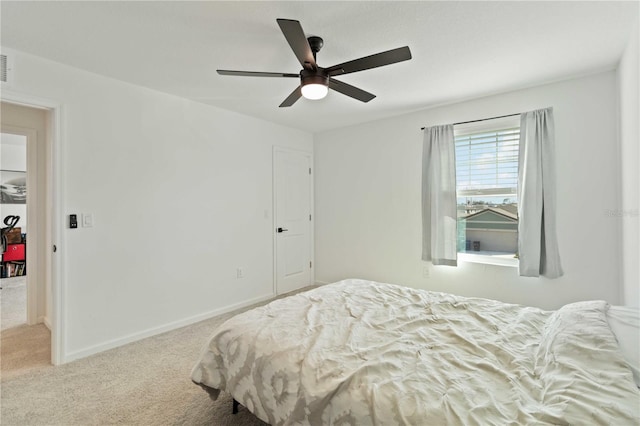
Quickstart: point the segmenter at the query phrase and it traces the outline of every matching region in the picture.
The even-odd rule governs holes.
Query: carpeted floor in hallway
[[[26,324],[27,320],[26,309],[26,275],[20,277],[16,277],[0,279],[0,286],[3,290],[0,290],[0,329],[3,330]]]

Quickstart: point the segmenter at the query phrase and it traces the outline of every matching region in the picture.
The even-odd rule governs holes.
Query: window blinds
[[[457,192],[458,196],[491,196],[516,194],[518,177],[519,127],[505,129],[479,132],[455,137],[456,173]]]

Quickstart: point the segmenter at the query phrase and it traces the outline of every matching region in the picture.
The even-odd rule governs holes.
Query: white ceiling
[[[639,13],[638,2],[485,2],[373,1],[343,2],[219,2],[151,1],[129,2],[15,2],[1,1],[1,45],[118,79],[300,129],[317,132],[369,121],[435,105],[507,91],[616,67]],[[276,23],[276,18],[298,19],[307,35],[321,35],[325,43],[317,62],[324,67],[408,44],[414,57],[409,61],[344,76],[338,79],[378,95],[375,99],[365,104],[333,91],[322,101],[300,99],[291,109],[277,107],[299,83],[294,78],[256,78],[219,76],[215,69],[229,69],[297,73],[301,68]]]

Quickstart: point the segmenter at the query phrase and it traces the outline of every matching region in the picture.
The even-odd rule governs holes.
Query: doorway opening
[[[2,367],[2,378],[15,376],[44,365],[50,365],[52,360],[51,315],[51,281],[47,266],[47,238],[49,234],[48,169],[47,156],[49,110],[2,102],[1,107],[2,116],[0,150],[0,219],[3,229],[3,247],[0,284],[0,301],[2,308],[0,320]]]
[[[6,133],[2,132],[0,136],[0,209],[2,244],[2,253],[0,259],[0,289],[4,290],[0,294],[2,300],[0,328],[4,330],[25,324],[27,324],[27,270],[26,266],[27,208],[27,136],[22,134]]]

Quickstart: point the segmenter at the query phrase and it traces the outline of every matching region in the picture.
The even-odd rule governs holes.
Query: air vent
[[[7,56],[3,54],[1,55],[0,56],[0,81],[6,83],[7,81],[8,76],[7,71]]]

